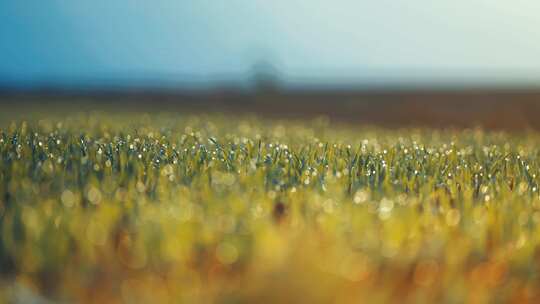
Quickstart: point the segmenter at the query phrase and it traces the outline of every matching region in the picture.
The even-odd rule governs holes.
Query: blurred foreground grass
[[[270,121],[251,117],[115,114],[98,113],[2,120],[0,130],[0,300],[24,302],[29,299],[17,292],[21,287],[34,296],[61,302],[124,303],[454,303],[540,302],[540,218],[539,175],[540,137],[538,133],[505,134],[478,130],[446,131],[423,129],[386,130],[334,125],[323,119],[307,121]]]

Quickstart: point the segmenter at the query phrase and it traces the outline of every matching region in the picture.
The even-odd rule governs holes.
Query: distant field
[[[249,92],[226,88],[213,90],[191,91],[176,90],[99,92],[32,92],[17,94],[0,93],[0,104],[3,108],[0,117],[24,114],[29,109],[45,111],[47,113],[69,113],[73,111],[100,109],[118,112],[168,112],[204,114],[215,113],[227,113],[231,115],[255,114],[267,118],[311,119],[322,115],[334,121],[393,128],[400,127],[459,128],[471,128],[480,127],[491,130],[521,131],[526,130],[540,130],[540,89],[510,88],[447,89],[357,90],[333,90],[329,89],[311,90],[277,90]]]
[[[389,129],[340,124],[324,118],[279,120],[252,116],[219,115],[70,113],[32,115],[21,112],[0,117],[0,300],[26,302],[41,298],[67,303],[353,303],[539,303],[540,297],[540,133],[525,131],[513,133],[475,129],[450,130],[422,128]]]

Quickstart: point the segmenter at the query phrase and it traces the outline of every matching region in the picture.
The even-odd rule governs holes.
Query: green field
[[[33,296],[63,303],[366,303],[519,303],[540,301],[540,132],[509,133],[480,130],[383,129],[331,123],[326,119],[278,121],[249,116],[157,114],[117,114],[95,113],[58,116],[32,115],[1,119],[0,133],[0,301],[23,301]]]

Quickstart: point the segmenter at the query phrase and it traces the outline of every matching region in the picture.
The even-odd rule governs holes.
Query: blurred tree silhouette
[[[280,84],[279,79],[279,72],[277,68],[270,62],[266,60],[260,60],[253,64],[250,71],[251,86],[257,93],[262,94],[267,94],[279,91]]]

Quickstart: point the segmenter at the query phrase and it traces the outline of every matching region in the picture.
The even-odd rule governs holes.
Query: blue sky
[[[345,83],[388,85],[393,84],[535,84],[540,83],[540,4],[538,0],[461,0],[443,1],[421,0],[338,0],[332,1],[264,0],[193,1],[155,0],[151,1],[117,0],[72,1],[0,0],[0,80],[15,85],[29,86],[50,83],[61,85],[86,85],[102,81],[118,85],[127,80],[144,82],[150,79],[208,84],[230,81],[245,81],[253,64],[261,60],[269,61],[279,70],[282,81],[289,84],[339,85]]]

